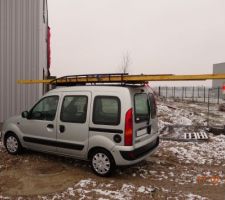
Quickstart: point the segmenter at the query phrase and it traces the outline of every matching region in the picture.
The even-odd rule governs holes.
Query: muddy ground
[[[0,199],[98,199],[100,200],[111,199],[207,199],[220,200],[225,199],[225,161],[223,154],[225,154],[225,148],[223,145],[225,141],[225,137],[209,134],[210,138],[207,142],[198,143],[198,142],[185,143],[173,141],[169,141],[161,140],[160,146],[156,152],[146,160],[137,165],[123,168],[117,169],[113,176],[108,178],[102,178],[95,176],[87,162],[29,151],[25,151],[22,155],[14,156],[9,155],[0,144]],[[184,105],[181,109],[186,109],[189,105]],[[209,153],[209,151],[218,151],[215,154]],[[184,151],[185,149],[186,153],[182,154],[178,151]],[[196,113],[199,114],[198,107]],[[189,156],[188,152],[191,152]]]

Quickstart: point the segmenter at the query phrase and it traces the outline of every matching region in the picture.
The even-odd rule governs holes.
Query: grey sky
[[[52,34],[52,59],[51,74],[59,76],[70,74],[99,73],[104,73],[119,72],[123,54],[129,52],[131,63],[129,68],[129,72],[135,74],[145,73],[148,74],[157,74],[161,73],[172,74],[179,74],[212,73],[212,67],[213,63],[225,62],[225,0],[48,0],[49,4],[49,18]]]

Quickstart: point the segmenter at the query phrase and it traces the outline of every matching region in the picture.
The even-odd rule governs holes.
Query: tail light
[[[221,98],[225,99],[225,83],[223,83],[222,88],[222,93],[223,97]]]
[[[132,146],[133,142],[133,115],[132,108],[130,109],[126,112],[125,121],[125,146]]]

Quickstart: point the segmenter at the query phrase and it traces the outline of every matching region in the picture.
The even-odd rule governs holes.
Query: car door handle
[[[59,128],[60,133],[63,133],[65,130],[65,126],[64,125],[60,125]]]
[[[54,125],[53,124],[49,124],[48,123],[47,128],[53,129],[54,127]]]

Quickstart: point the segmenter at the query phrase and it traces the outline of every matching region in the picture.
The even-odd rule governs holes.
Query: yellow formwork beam
[[[209,74],[189,75],[142,75],[144,74],[138,75],[112,75],[114,76],[102,75],[100,73],[99,77],[93,76],[81,76],[73,77],[65,79],[61,78],[62,79],[57,80],[57,83],[67,83],[68,81],[71,83],[92,83],[111,82],[136,82],[157,81],[197,81],[219,79],[225,79],[225,74]],[[17,80],[18,85],[19,84],[40,84],[38,83],[46,84],[50,84],[54,80],[52,79],[48,79],[46,80]]]
[[[48,79],[44,80],[17,80],[17,83],[20,84],[37,84],[41,83],[46,84],[50,84],[50,82],[54,79],[50,80],[52,79]]]

